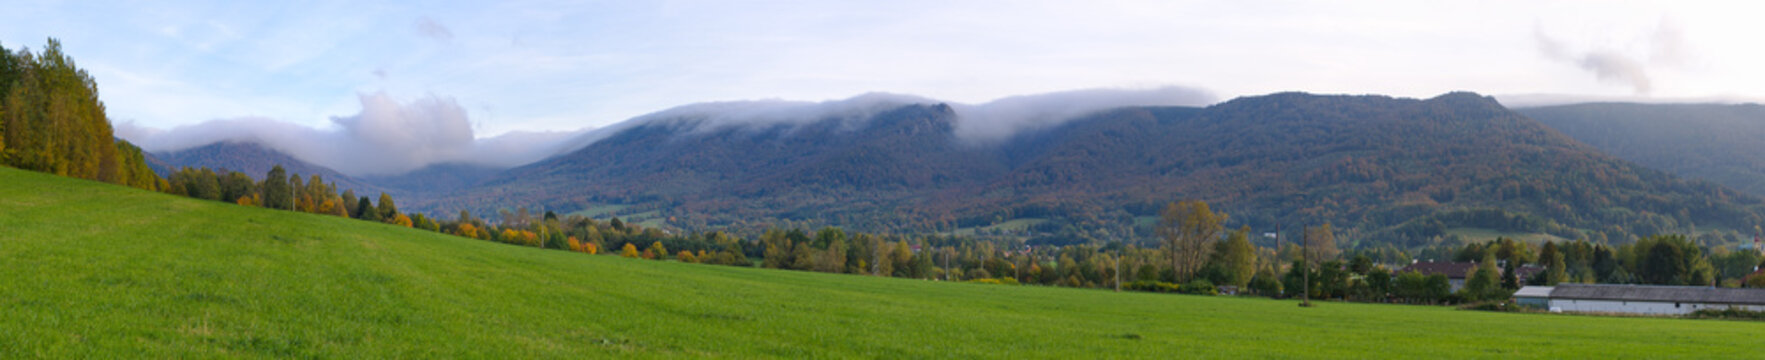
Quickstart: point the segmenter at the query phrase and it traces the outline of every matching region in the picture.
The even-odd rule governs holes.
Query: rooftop
[[[1551,299],[1575,299],[1600,300],[1675,302],[1696,302],[1701,303],[1765,305],[1765,289],[1745,288],[1718,288],[1699,286],[1618,285],[1614,284],[1559,284],[1550,293]]]
[[[1554,288],[1549,286],[1524,286],[1513,294],[1513,297],[1550,297]]]

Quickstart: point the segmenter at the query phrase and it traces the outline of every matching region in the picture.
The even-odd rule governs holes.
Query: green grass
[[[578,215],[590,218],[602,219],[603,218],[609,218],[614,214],[627,208],[630,205],[618,204],[598,204],[585,209],[570,213],[568,215]]]
[[[1324,303],[1315,308],[1298,308],[1291,301],[951,283],[657,262],[516,247],[330,217],[248,208],[137,191],[90,182],[0,168],[0,316],[0,358],[197,358],[218,357],[423,358],[446,357],[521,358],[627,357],[810,358],[876,357],[887,358],[1526,358],[1753,357],[1765,323],[1726,321],[1538,315],[1459,311],[1438,307]]]
[[[979,231],[983,230],[990,231],[999,229],[1016,232],[1025,230],[1032,226],[1040,224],[1049,220],[1041,218],[1020,218],[1010,220],[1000,223],[982,227],[976,227],[960,228],[949,234],[960,236],[973,236]]]
[[[1451,235],[1459,235],[1468,241],[1477,242],[1484,242],[1497,239],[1499,237],[1503,237],[1520,241],[1542,244],[1547,241],[1557,242],[1559,243],[1572,240],[1549,234],[1541,233],[1533,233],[1505,232],[1492,229],[1478,228],[1454,228],[1446,230],[1446,234]]]

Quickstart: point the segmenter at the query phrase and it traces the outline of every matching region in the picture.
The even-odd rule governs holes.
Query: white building
[[[1737,288],[1720,288],[1692,286],[1611,285],[1607,284],[1559,284],[1549,291],[1548,304],[1551,312],[1625,313],[1629,314],[1674,315],[1685,314],[1704,309],[1724,309],[1733,308],[1752,311],[1765,311],[1765,289]]]
[[[1515,300],[1517,305],[1539,309],[1545,309],[1549,307],[1550,294],[1554,289],[1554,287],[1544,286],[1524,286],[1512,295]]]

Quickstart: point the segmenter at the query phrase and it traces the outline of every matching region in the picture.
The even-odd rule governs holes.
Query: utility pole
[[[949,266],[949,262],[952,255],[953,250],[945,249],[945,251],[942,251],[945,255],[943,270],[945,281],[950,281],[951,277]]]
[[[1118,248],[1118,252],[1117,257],[1113,260],[1114,268],[1114,292],[1121,292],[1120,281],[1120,263],[1122,259],[1122,254],[1125,249],[1125,245],[1124,247]]]
[[[1302,226],[1302,245],[1301,249],[1302,257],[1302,267],[1301,269],[1303,278],[1302,295],[1302,300],[1301,307],[1310,307],[1309,296],[1309,227]]]
[[[1026,255],[1024,256],[1019,256],[1017,260],[1018,261],[1014,261],[1013,268],[1016,275],[1015,279],[1021,282],[1023,281],[1022,273],[1022,266],[1017,265],[1016,263],[1022,262],[1027,255],[1026,253],[1021,253],[1018,255]]]

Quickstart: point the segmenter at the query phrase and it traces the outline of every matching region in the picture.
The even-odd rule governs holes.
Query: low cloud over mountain
[[[476,138],[466,111],[452,98],[430,96],[407,102],[400,102],[383,93],[360,95],[362,110],[359,114],[332,118],[332,127],[328,129],[312,128],[274,119],[251,117],[217,120],[165,130],[138,127],[128,123],[118,124],[117,134],[151,151],[174,151],[224,141],[253,142],[350,175],[398,174],[434,164],[455,162],[506,167],[525,164],[557,152],[561,141],[576,134],[571,132],[514,132],[490,138]]]
[[[453,98],[429,96],[403,103],[384,93],[360,95],[361,113],[331,118],[331,128],[312,128],[274,119],[251,117],[218,120],[166,130],[138,127],[128,123],[118,124],[118,134],[152,152],[174,151],[225,141],[253,142],[350,175],[379,175],[400,174],[438,163],[465,163],[510,168],[583,147],[619,131],[637,125],[670,122],[699,132],[738,126],[792,126],[829,119],[843,119],[855,127],[879,113],[905,105],[948,103],[924,97],[884,93],[869,93],[842,100],[815,102],[772,100],[713,102],[685,105],[645,115],[598,129],[555,132],[513,132],[489,138],[477,138],[467,112]],[[1128,106],[1202,106],[1217,102],[1216,96],[1205,90],[1182,87],[1164,87],[1149,89],[1092,89],[1010,97],[979,104],[950,104],[957,114],[955,135],[965,141],[991,144],[1021,132],[1052,126],[1099,111]]]

